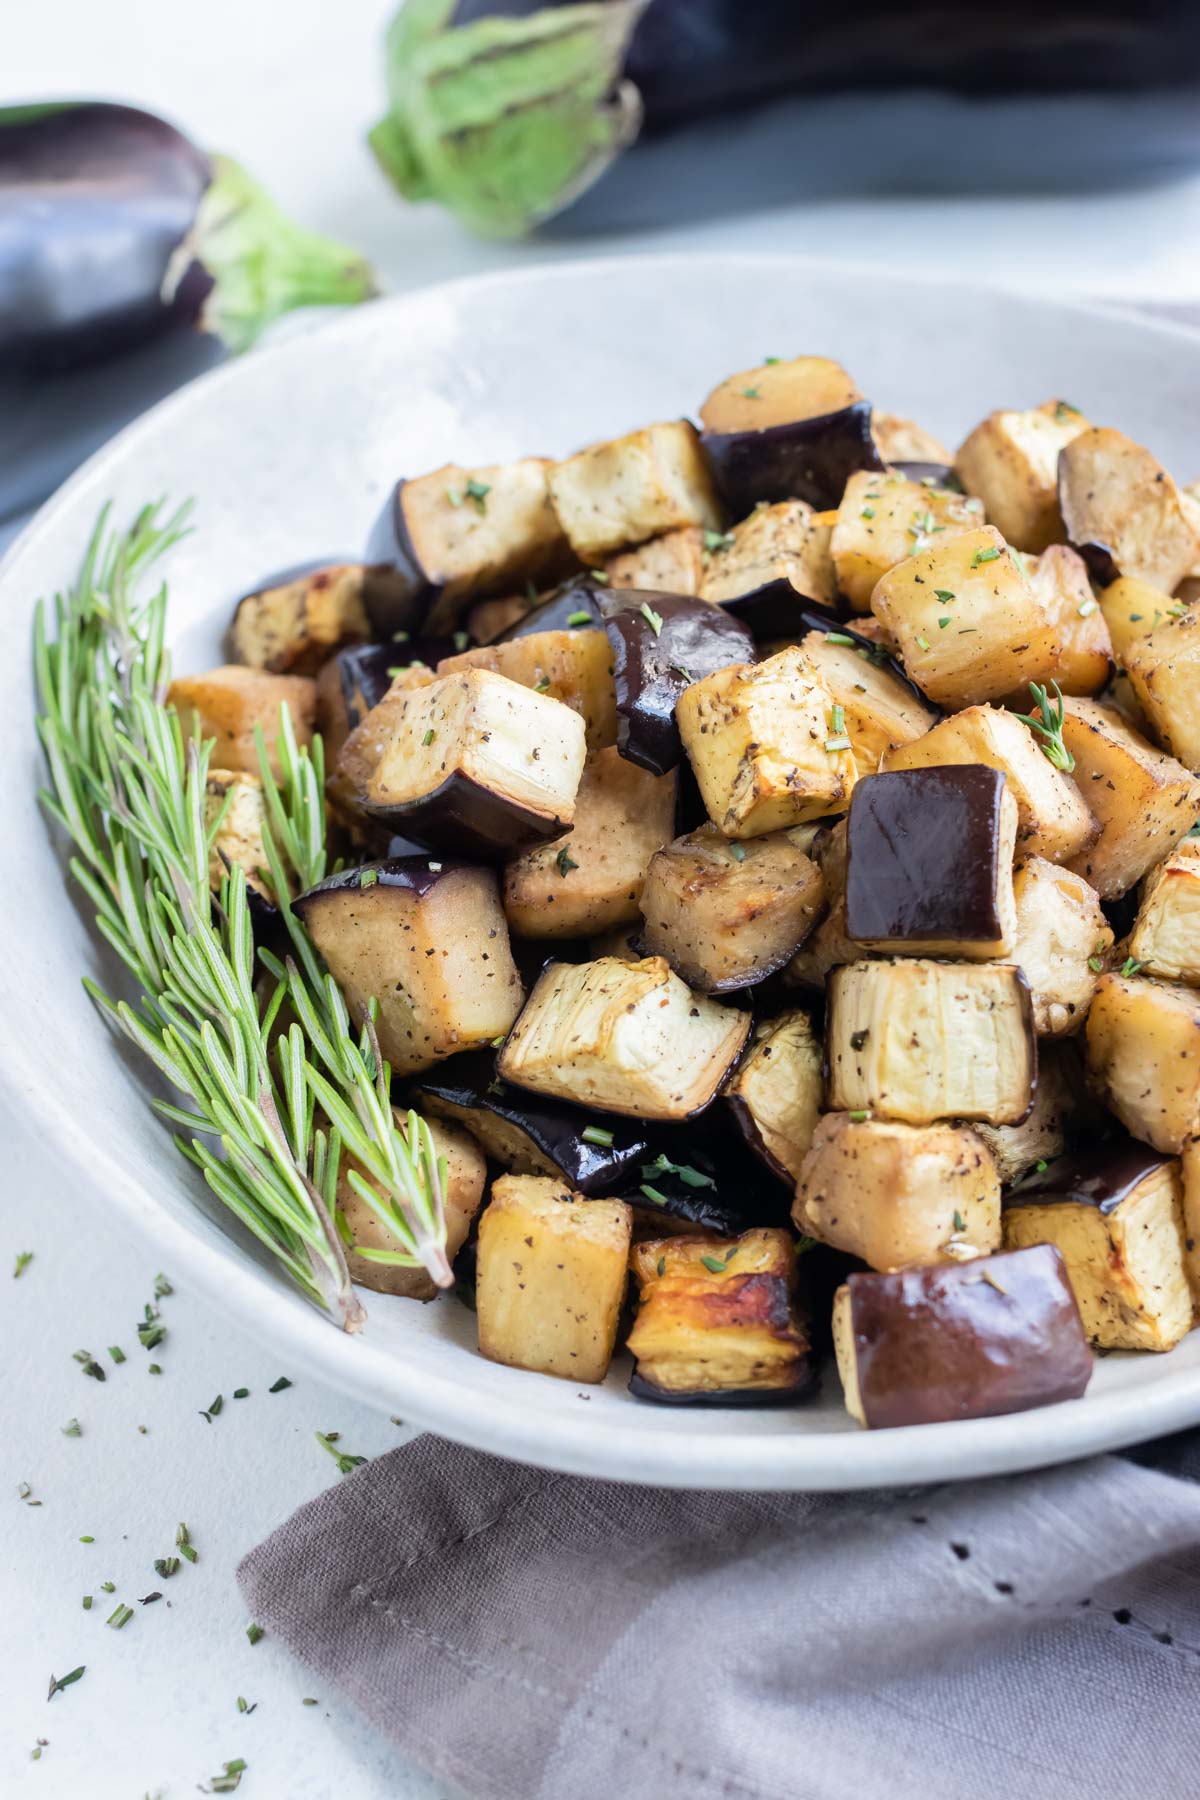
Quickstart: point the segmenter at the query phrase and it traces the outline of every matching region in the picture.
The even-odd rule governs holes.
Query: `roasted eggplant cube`
[[[676,803],[676,774],[656,776],[623,758],[614,746],[599,751],[586,763],[577,796],[575,826],[566,837],[527,849],[506,866],[503,885],[504,908],[512,932],[519,937],[551,940],[585,936],[637,921],[643,885],[652,857],[672,836]]]
[[[827,1103],[832,1110],[871,1111],[915,1125],[951,1118],[1006,1124],[1022,1121],[1030,1109],[1036,1076],[1036,1049],[1029,989],[1020,970],[1009,964],[949,963],[913,960],[865,961],[839,967],[830,975],[827,1032]]]
[[[848,478],[857,470],[883,467],[871,433],[871,409],[841,366],[823,357],[802,357],[770,364],[728,377],[713,390],[700,408],[704,447],[727,505],[736,517],[748,513],[755,504],[799,498],[819,507],[836,506]]]
[[[967,1127],[938,1124],[915,1126],[894,1121],[830,1113],[821,1117],[798,1177],[792,1215],[797,1231],[860,1258],[874,1269],[887,1270],[982,1255],[1000,1247],[1001,1185],[994,1161],[979,1137]]]
[[[484,668],[568,706],[583,719],[590,753],[617,743],[617,717],[611,651],[604,631],[593,629],[563,629],[524,634],[444,659],[437,666],[438,677]]]
[[[228,647],[232,662],[279,673],[314,676],[343,647],[366,640],[371,631],[363,599],[364,570],[362,564],[334,564],[322,566],[245,595],[237,604],[230,629]]]
[[[785,985],[819,993],[823,991],[831,971],[840,965],[859,961],[862,955],[862,946],[847,936],[845,899],[843,894],[833,900],[826,915],[786,967],[783,977]]]
[[[1146,883],[1128,948],[1130,955],[1147,973],[1167,980],[1200,987],[1200,841],[1189,837],[1152,872]]]
[[[339,743],[331,746],[327,763],[326,798],[343,822],[362,832],[382,834],[362,809],[371,780],[404,714],[408,695],[417,688],[430,686],[435,679],[433,671],[420,663],[400,668],[383,694],[361,716]]]
[[[1117,899],[1174,849],[1190,829],[1200,808],[1200,782],[1187,768],[1146,741],[1114,709],[1084,698],[1066,699],[1062,738],[1075,761],[1074,779],[1100,830],[1094,842],[1070,859],[1070,866],[1085,877],[1104,899]]]
[[[1075,783],[1048,761],[1029,727],[1012,714],[985,705],[969,707],[940,721],[925,735],[886,755],[887,769],[908,769],[951,764],[984,764],[1003,771],[1018,808],[1018,855],[1037,855],[1058,864],[1083,852],[1096,839],[1098,828]]]
[[[868,613],[875,584],[891,569],[936,541],[943,546],[952,536],[979,529],[985,521],[982,503],[949,489],[913,481],[894,471],[864,471],[851,476],[841,499],[830,545],[838,589],[858,612]]]
[[[489,1361],[588,1384],[603,1381],[612,1357],[626,1285],[631,1232],[631,1211],[621,1200],[589,1200],[551,1179],[507,1175],[497,1178],[479,1224],[476,1293],[479,1350]]]
[[[640,904],[645,923],[640,937],[647,955],[663,956],[688,985],[708,994],[734,991],[757,983],[789,961],[820,915],[823,886],[817,864],[792,844],[786,831],[732,844],[710,823],[660,849],[649,863]]]
[[[1040,1164],[1044,1165],[1065,1151],[1068,1127],[1074,1124],[1081,1110],[1080,1101],[1083,1085],[1082,1060],[1073,1044],[1052,1040],[1039,1043],[1038,1074],[1033,1106],[1025,1120],[1015,1125],[994,1126],[978,1120],[971,1128],[982,1140],[992,1156],[1003,1187],[1009,1187]]]
[[[1193,989],[1112,971],[1099,979],[1086,1025],[1087,1070],[1101,1098],[1131,1134],[1164,1153],[1177,1154],[1188,1139],[1200,1131],[1200,996]]]
[[[716,535],[698,526],[684,526],[651,539],[635,548],[605,559],[604,569],[609,585],[615,590],[632,589],[662,592],[685,596],[698,596],[710,560],[705,541]]]
[[[378,1210],[349,1182],[349,1170],[354,1167],[378,1193],[379,1187],[360,1166],[352,1162],[342,1164],[337,1187],[337,1212],[348,1236],[347,1261],[352,1278],[370,1291],[425,1301],[435,1300],[440,1290],[425,1268],[382,1259],[406,1252],[406,1245]],[[446,1163],[442,1194],[446,1231],[445,1252],[452,1263],[465,1242],[482,1201],[487,1177],[487,1162],[481,1148],[466,1131],[437,1120],[428,1121],[436,1155]],[[403,1133],[407,1116],[396,1112],[394,1120]]]
[[[842,707],[846,734],[850,739],[857,769],[864,774],[876,771],[888,753],[912,742],[931,729],[939,716],[905,677],[899,666],[889,667],[887,657],[869,651],[843,631],[812,630],[800,640],[800,646],[814,676],[828,692],[834,704]]]
[[[1062,647],[1057,631],[998,531],[985,525],[920,550],[882,576],[871,596],[871,610],[897,640],[907,674],[933,702],[950,709],[1010,696],[1030,682],[1051,678]]]
[[[904,417],[874,409],[871,423],[872,437],[881,456],[888,465],[921,463],[941,467],[948,475],[954,457],[944,443],[915,422]]]
[[[1107,624],[1115,658],[1122,665],[1139,640],[1155,630],[1161,623],[1184,612],[1184,603],[1145,582],[1129,577],[1121,577],[1103,588],[1099,595],[1099,605]]]
[[[392,670],[399,666],[402,659],[393,645],[362,644],[348,647],[327,661],[316,679],[316,726],[323,741],[326,769],[332,772],[350,734],[385,696],[393,680]]]
[[[551,467],[548,479],[554,508],[575,554],[585,565],[594,566],[613,553],[681,527],[721,528],[720,507],[695,429],[687,420],[649,426],[612,441],[596,444]]]
[[[1004,1208],[1004,1241],[1007,1248],[1020,1249],[1036,1244],[1054,1245],[1062,1255],[1088,1338],[1101,1349],[1169,1350],[1190,1330],[1193,1320],[1193,1303],[1186,1258],[1180,1165],[1176,1158],[1166,1158],[1131,1140],[1107,1143],[1060,1160],[1013,1191]]]
[[[1043,1245],[959,1264],[947,1263],[892,1273],[853,1273],[834,1298],[833,1339],[848,1412],[861,1424],[874,1428],[923,1424],[1005,1414],[1081,1397],[1091,1376],[1092,1357],[1062,1260],[1051,1246]]]
[[[549,963],[498,1057],[498,1074],[520,1086],[580,1105],[647,1119],[684,1119],[708,1106],[745,1045],[750,1026],[749,1015],[692,993],[661,957],[631,963],[608,957],[584,964]]]
[[[476,645],[491,644],[528,615],[533,609],[534,603],[526,593],[479,601],[468,609],[464,619],[466,631]]]
[[[843,719],[826,689],[813,678],[802,650],[792,648],[755,665],[735,664],[686,687],[676,706],[680,734],[711,820],[728,838],[747,839],[844,810],[858,773]]]
[[[210,834],[216,826],[209,849],[209,885],[217,893],[227,873],[234,867],[242,868],[249,889],[270,905],[274,903],[263,836],[266,819],[261,781],[255,775],[221,769],[210,769],[206,782],[204,824]]]
[[[618,718],[617,742],[623,756],[659,775],[676,768],[683,753],[675,707],[688,684],[730,665],[754,659],[754,640],[746,625],[706,602],[673,595],[636,592],[605,593],[599,600],[609,644]]]
[[[638,1312],[626,1345],[637,1361],[630,1387],[636,1397],[664,1402],[709,1404],[766,1403],[797,1399],[813,1385],[808,1342],[795,1302],[795,1260],[790,1233],[781,1229],[750,1230],[735,1240],[691,1235],[646,1240],[633,1249],[632,1269],[638,1292]]]
[[[295,739],[302,748],[311,744],[315,721],[315,682],[309,677],[276,674],[239,665],[225,665],[195,676],[177,677],[168,687],[167,705],[176,708],[184,734],[213,741],[212,765],[231,771],[258,775],[260,768],[254,728],[261,727],[273,773],[278,778],[281,773],[277,749],[281,707],[288,707]]]
[[[1035,409],[995,411],[971,432],[957,452],[954,467],[967,492],[982,499],[989,520],[1011,545],[1022,551],[1039,553],[1062,541],[1064,533],[1058,500],[1057,481],[1059,453],[1076,437],[1089,428],[1089,421],[1075,408],[1062,401],[1050,401]]]
[[[530,1093],[497,1078],[493,1051],[469,1052],[423,1075],[411,1088],[412,1101],[423,1114],[459,1123],[494,1161],[512,1173],[552,1177],[587,1195],[618,1194],[637,1189],[643,1167],[655,1159],[653,1129],[635,1121],[608,1118],[603,1125],[580,1108]]]
[[[1104,973],[1114,937],[1094,889],[1080,876],[1035,856],[1021,862],[1013,878],[1017,928],[1010,959],[1021,968],[1031,988],[1035,1028],[1040,1036],[1064,1036],[1083,1026],[1099,976]]]
[[[585,728],[581,717],[568,707],[489,670],[472,669],[409,691],[365,791],[364,811],[387,826],[432,847],[503,858],[533,842],[560,836],[573,823],[575,800],[585,761]]]
[[[786,582],[799,596],[830,606],[836,599],[836,583],[830,549],[830,528],[818,522],[822,517],[803,501],[791,500],[757,508],[727,533],[715,536],[699,591],[702,599],[723,604],[777,581]]]
[[[1191,608],[1164,621],[1129,647],[1125,656],[1125,669],[1144,716],[1159,744],[1189,770],[1200,770],[1200,608]]]
[[[854,789],[848,819],[848,859],[846,885],[847,935],[870,950],[987,960],[1011,956],[1018,931],[1013,894],[1013,859],[1018,823],[1017,805],[1002,771],[981,765],[959,765],[886,772],[862,777]]]
[[[794,1184],[810,1144],[822,1108],[824,1087],[823,1046],[808,1012],[797,1008],[757,1026],[749,1049],[726,1085],[724,1094],[746,1143],[781,1180]]]
[[[1038,557],[1024,557],[1025,571],[1035,599],[1055,627],[1061,648],[1052,676],[1064,694],[1093,695],[1106,686],[1113,668],[1113,646],[1105,614],[1094,596],[1085,562],[1074,550],[1064,545],[1053,545]],[[1024,709],[1026,695],[1019,696],[1020,708]]]
[[[1068,541],[1081,552],[1098,579],[1106,582],[1128,575],[1171,593],[1200,555],[1200,541],[1173,479],[1149,452],[1116,430],[1091,428],[1074,437],[1061,453],[1058,465],[1058,498]]]
[[[553,581],[570,570],[572,558],[549,496],[546,459],[531,457],[509,464],[467,469],[451,463],[418,478],[399,481],[389,498],[368,544],[364,598],[375,636],[386,637],[420,622],[430,632],[451,631],[473,599],[509,593],[526,585]]]
[[[504,1036],[515,1020],[522,1004],[522,987],[511,953],[493,872],[456,863],[404,857],[370,864],[335,875],[298,898],[294,905],[344,995],[354,1020],[361,1023],[373,998],[378,1002],[377,1031],[382,1052],[397,1076],[415,1073],[446,1057]]]

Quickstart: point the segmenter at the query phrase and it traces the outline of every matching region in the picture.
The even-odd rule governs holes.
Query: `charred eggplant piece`
[[[1009,543],[1024,552],[1041,553],[1064,537],[1057,482],[1060,455],[1075,438],[1089,429],[1089,422],[1078,410],[1061,400],[1051,400],[1035,409],[995,411],[969,434],[957,453],[956,469],[967,491],[983,500],[989,520]]]
[[[1068,540],[1084,559],[1096,580],[1106,586],[1121,576],[1135,578],[1170,593],[1189,572],[1200,554],[1200,540],[1174,480],[1149,452],[1116,430],[1089,428],[1071,439],[1058,460],[1058,499]]]
[[[361,1023],[372,998],[378,1002],[377,1028],[381,1050],[397,1076],[415,1073],[461,1050],[487,1043],[508,1032],[521,1008],[522,986],[512,958],[494,873],[461,862],[408,858],[376,862],[336,874],[299,897],[294,905],[345,997],[353,1017]]]
[[[750,1016],[691,992],[660,957],[629,963],[610,957],[583,964],[549,963],[500,1053],[497,1070],[505,1078],[534,1091],[590,1108],[648,1119],[681,1120],[703,1110],[712,1101],[744,1045],[750,1026]]]
[[[364,561],[367,565],[363,596],[375,637],[384,638],[419,624],[433,634],[453,629],[472,600],[509,593],[529,581],[554,580],[572,566],[565,539],[549,498],[546,460],[532,456],[510,464],[468,469],[450,463],[422,477],[398,481],[371,532]]]
[[[1191,1329],[1194,1305],[1188,1275],[1179,1162],[1130,1139],[1119,1139],[1056,1161],[1047,1171],[1033,1175],[1008,1197],[1004,1211],[1004,1237],[1007,1248],[1052,1243],[1062,1255],[1088,1337],[1101,1348],[1168,1351]]]
[[[868,1429],[1001,1415],[1080,1397],[1092,1372],[1092,1358],[1061,1257],[1051,1246],[1043,1245],[957,1264],[947,1263],[892,1273],[852,1273],[835,1298],[833,1323],[836,1356],[849,1413]]]
[[[759,503],[801,499],[820,509],[838,505],[849,477],[856,471],[884,467],[871,432],[871,409],[845,371],[827,358],[801,357],[738,373],[715,388],[700,408],[704,447],[724,501],[737,518],[746,515]]]
[[[876,951],[990,960],[1011,956],[1017,933],[1012,870],[1018,822],[1017,806],[1002,772],[977,764],[869,774],[856,783],[849,810],[846,915],[847,936]]]
[[[618,748],[623,756],[654,773],[665,774],[676,767],[683,753],[675,715],[676,703],[687,685],[730,665],[754,660],[754,642],[748,627],[711,604],[681,596],[628,590],[602,593],[597,597],[611,649],[618,718]]]
[[[780,577],[720,603],[723,612],[740,621],[749,629],[757,646],[798,643],[805,634],[814,630],[840,632],[847,629],[834,607],[824,607],[813,601],[805,602],[790,581]]]
[[[793,1403],[811,1391],[814,1380],[808,1340],[797,1311],[795,1261],[790,1235],[783,1229],[750,1230],[734,1241],[700,1236],[674,1237],[646,1241],[635,1247],[630,1265],[638,1288],[638,1313],[626,1345],[637,1360],[629,1389],[637,1398],[675,1404],[756,1405]]]
[[[602,629],[604,623],[600,602],[605,585],[590,577],[578,576],[563,584],[504,629],[493,641],[496,646],[533,634],[584,629]]]
[[[779,1179],[791,1185],[797,1180],[820,1116],[824,1089],[823,1046],[807,1011],[793,1010],[757,1026],[751,1045],[723,1092],[745,1142]]]
[[[575,798],[585,761],[585,730],[582,718],[568,707],[489,670],[473,669],[409,690],[362,799],[363,810],[374,819],[431,847],[503,858],[533,843],[561,835],[573,823]]]
[[[479,1352],[491,1361],[579,1382],[594,1383],[604,1380],[614,1350],[620,1310],[625,1294],[632,1219],[628,1208],[617,1200],[585,1198],[553,1180],[509,1175],[498,1178],[478,1227],[476,1302]]]
[[[279,572],[237,601],[229,633],[228,646],[231,661],[277,673],[316,675],[344,646],[362,643],[371,631],[362,598],[364,572],[361,564],[344,561],[311,564]]]
[[[699,592],[702,599],[722,605],[781,581],[791,587],[798,599],[832,607],[838,594],[830,548],[833,514],[819,514],[801,500],[787,500],[771,506],[760,506],[725,534],[710,534],[706,566]]]

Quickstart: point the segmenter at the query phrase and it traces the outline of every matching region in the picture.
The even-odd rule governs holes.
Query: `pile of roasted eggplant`
[[[282,699],[302,740],[320,730],[345,867],[293,902],[356,1014],[373,1000],[400,1102],[429,1118],[446,1161],[448,1243],[487,1358],[582,1383],[602,1381],[620,1343],[632,1356],[631,1392],[653,1402],[768,1405],[806,1397],[831,1345],[852,1417],[874,1427],[1017,1411],[1082,1394],[1097,1350],[1169,1350],[1191,1328],[1200,1290],[1200,501],[1140,446],[1061,401],[991,414],[953,455],[915,423],[875,411],[836,363],[807,356],[731,375],[688,421],[657,423],[564,459],[440,469],[397,483],[362,560],[288,572],[237,602],[226,666],[173,684],[179,712],[215,744],[212,806],[226,804],[212,872],[241,863],[270,930],[253,727],[274,731]],[[338,1221],[364,1285],[423,1299],[436,1291],[424,1273],[360,1257],[396,1244],[344,1180]]]

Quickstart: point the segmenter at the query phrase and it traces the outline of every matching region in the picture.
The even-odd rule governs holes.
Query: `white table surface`
[[[232,1574],[240,1554],[338,1475],[313,1433],[339,1429],[344,1449],[372,1456],[404,1440],[404,1430],[304,1378],[278,1396],[266,1390],[285,1369],[232,1320],[209,1313],[188,1291],[185,1269],[166,1270],[177,1291],[161,1305],[169,1336],[152,1356],[140,1349],[134,1328],[157,1274],[153,1252],[117,1232],[99,1195],[68,1188],[53,1157],[5,1107],[2,1125],[7,1203],[0,1212],[0,1367],[4,1370],[0,1654],[0,1792],[75,1800],[132,1800],[189,1795],[232,1757],[247,1760],[241,1793],[271,1800],[416,1800],[445,1792],[412,1770],[266,1637],[251,1648]],[[55,5],[13,7],[5,21],[0,101],[74,94],[130,99],[176,116],[202,144],[238,155],[298,217],[361,246],[393,290],[523,261],[579,253],[579,245],[493,246],[471,240],[435,209],[407,209],[388,193],[361,140],[381,105],[380,37],[391,0],[211,0],[202,8],[171,0],[59,0]],[[1045,288],[1173,300],[1200,298],[1200,180],[1119,196],[935,201],[893,199],[791,209],[592,246],[599,250],[706,246],[804,250],[904,267],[929,266]],[[153,1573],[184,1520],[200,1556],[166,1583]],[[107,1367],[105,1384],[86,1378],[70,1353],[85,1346]],[[84,1679],[46,1703],[47,1683],[84,1662]],[[104,1623],[119,1598],[134,1606],[134,1618],[118,1633]],[[9,1277],[17,1251],[36,1253],[18,1282]],[[199,1415],[220,1392],[225,1408],[210,1425]],[[120,1344],[129,1360],[113,1366],[107,1345]],[[83,1436],[62,1436],[68,1418],[80,1419]],[[165,1598],[143,1609],[137,1599],[158,1588]],[[37,1762],[30,1755],[39,1736],[50,1741]],[[21,1503],[22,1481],[41,1506]],[[256,1709],[239,1715],[239,1693]]]

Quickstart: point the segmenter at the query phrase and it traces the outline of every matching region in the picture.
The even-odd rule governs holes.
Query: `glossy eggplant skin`
[[[760,501],[775,502],[798,497],[820,510],[838,506],[850,475],[859,471],[885,468],[871,435],[871,405],[860,401],[835,412],[753,431],[702,434],[702,440],[720,495],[735,519],[747,515]]]
[[[602,628],[604,623],[600,605],[601,585],[586,577],[576,577],[557,588],[538,605],[499,634],[494,642],[504,643],[529,635],[553,630]]]
[[[685,686],[732,664],[756,661],[754,640],[747,626],[718,606],[686,597],[639,590],[600,590],[597,601],[612,650],[618,719],[618,748],[621,755],[660,776],[677,767],[683,754],[674,708]]]
[[[721,610],[745,624],[758,644],[786,641],[798,642],[810,630],[835,631],[842,628],[842,619],[835,610],[801,594],[785,577],[779,577],[720,603]]]
[[[846,892],[846,929],[850,938],[870,942],[932,939],[992,943],[1003,939],[1005,922],[998,907],[998,864],[1001,842],[1001,809],[1006,779],[1003,773],[985,765],[965,764],[880,772],[864,776],[854,787],[849,811]]]
[[[417,856],[380,859],[369,864],[344,869],[314,885],[292,903],[302,918],[309,903],[320,896],[344,892],[357,892],[368,886],[394,887],[422,896],[428,893],[447,875],[476,866],[462,858],[432,862],[422,854]]]
[[[404,479],[396,482],[370,531],[363,557],[366,568],[362,595],[374,637],[390,640],[398,631],[412,630],[427,616],[441,595],[442,588],[430,579],[419,558],[407,527],[403,499]]]
[[[1144,1180],[1173,1159],[1130,1137],[1122,1135],[1105,1142],[1076,1150],[1054,1160],[1047,1168],[1028,1177],[1006,1196],[1006,1203],[1015,1206],[1066,1204],[1095,1206],[1101,1214],[1111,1214]]]
[[[531,845],[561,836],[571,828],[560,821],[499,795],[458,770],[429,793],[402,803],[376,804],[362,799],[361,811],[389,831],[425,845],[431,852],[453,854],[467,852],[480,861],[502,862]]]
[[[166,121],[132,107],[95,101],[0,109],[0,368],[48,369],[91,361],[144,342],[175,325],[194,322],[213,282],[195,263],[168,304],[160,297],[168,263],[192,225],[213,173],[208,159]]]
[[[1054,1246],[1039,1245],[964,1262],[939,1264],[887,1274],[866,1271],[848,1277],[850,1317],[861,1401],[866,1424],[874,1428],[1000,1415],[1078,1397],[1086,1390],[1093,1362],[1063,1260]]]

